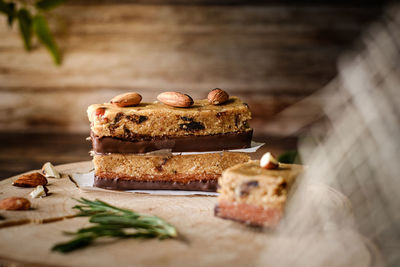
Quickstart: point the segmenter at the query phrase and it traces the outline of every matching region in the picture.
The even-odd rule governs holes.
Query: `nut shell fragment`
[[[275,169],[279,167],[279,163],[273,156],[270,152],[268,152],[264,154],[260,160],[260,165],[262,168],[269,169]]]
[[[47,179],[41,174],[37,172],[33,173],[31,173],[20,176],[17,180],[13,182],[14,187],[15,186],[22,187],[35,187],[39,185],[46,185],[47,183]]]
[[[60,174],[50,162],[46,162],[43,166],[42,168],[42,172],[46,178],[57,178],[57,179],[61,178]]]
[[[138,105],[141,101],[142,100],[142,96],[139,94],[135,92],[128,92],[130,93],[126,93],[115,96],[110,102],[115,105],[119,107],[127,107],[134,106]]]
[[[167,105],[174,107],[190,107],[194,103],[192,98],[188,95],[177,92],[165,92],[158,95],[157,98],[159,101]]]
[[[29,201],[25,198],[17,197],[9,197],[11,198],[7,198],[0,200],[0,209],[5,210],[26,210],[30,209],[31,205]]]
[[[48,190],[46,186],[45,186],[40,185],[36,187],[30,194],[31,197],[34,198],[39,198],[47,196]]]

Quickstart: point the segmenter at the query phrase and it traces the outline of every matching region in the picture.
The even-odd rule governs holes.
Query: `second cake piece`
[[[301,165],[289,164],[281,164],[275,169],[267,169],[260,167],[260,161],[250,161],[248,162],[234,166],[224,171],[219,181],[219,191],[218,203],[215,209],[215,215],[222,218],[229,219],[256,226],[276,226],[282,217],[287,200],[289,191],[296,177],[302,172],[303,168]]]

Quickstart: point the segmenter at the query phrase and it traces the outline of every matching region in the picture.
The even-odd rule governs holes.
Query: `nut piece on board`
[[[141,101],[142,100],[142,96],[139,94],[135,92],[128,92],[130,93],[126,93],[115,96],[110,102],[115,105],[119,107],[127,107],[134,106],[138,105]]]
[[[42,172],[46,178],[57,178],[57,179],[61,178],[60,174],[50,162],[46,162],[43,166],[42,168]]]
[[[262,168],[269,169],[275,169],[279,167],[279,163],[273,156],[270,152],[266,152],[262,157],[260,161],[260,165]]]
[[[33,173],[31,173],[20,176],[17,180],[13,182],[14,187],[15,186],[22,187],[35,187],[39,185],[46,185],[47,183],[47,179],[41,174],[37,172]]]
[[[5,210],[26,210],[30,209],[31,205],[29,201],[25,198],[17,197],[9,197],[11,198],[7,198],[0,200],[0,209]]]
[[[218,88],[216,88],[209,92],[207,99],[208,98],[209,103],[214,104],[212,105],[217,105],[225,103],[229,98],[229,96],[225,91]]]
[[[39,198],[39,197],[41,198],[47,196],[48,190],[46,186],[38,185],[30,194],[32,198]]]
[[[174,107],[189,107],[194,104],[193,103],[193,99],[188,95],[177,92],[165,92],[158,95],[157,98],[159,101],[167,105]]]

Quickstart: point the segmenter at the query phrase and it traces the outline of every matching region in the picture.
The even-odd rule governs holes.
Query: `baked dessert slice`
[[[169,189],[205,191],[216,191],[217,185],[217,180],[220,176],[223,170],[239,163],[247,162],[251,158],[245,153],[224,152],[220,153],[209,153],[182,155],[148,155],[126,154],[118,154],[94,155],[93,161],[95,168],[95,179],[94,186],[109,189],[121,190],[134,189],[150,190]]]
[[[274,169],[268,169],[260,167],[260,161],[249,161],[249,162],[236,165],[225,170],[219,180],[219,190],[218,203],[215,209],[215,215],[222,218],[233,220],[256,226],[273,226],[277,225],[283,215],[285,205],[287,201],[289,190],[295,179],[303,170],[301,165],[279,163],[278,167]]]
[[[88,115],[91,126],[91,136],[93,148],[93,161],[95,169],[95,186],[110,189],[124,190],[129,189],[170,189],[216,191],[217,181],[223,170],[236,164],[245,162],[250,159],[248,154],[229,152],[211,152],[251,147],[252,130],[248,124],[251,114],[247,105],[236,97],[230,97],[225,93],[225,98],[215,97],[210,101],[206,99],[194,101],[189,96],[176,92],[166,92],[159,95],[158,99],[164,102],[140,103],[142,97],[136,93],[128,93],[114,97],[110,103],[90,105],[88,109]],[[222,90],[212,91],[214,95],[220,94]],[[191,101],[183,103],[184,99]]]
[[[141,103],[136,106],[126,107],[120,107],[110,103],[89,105],[87,112],[91,126],[91,134],[93,151],[97,153],[143,153],[163,149],[169,149],[175,152],[190,152],[213,151],[244,148],[251,146],[252,131],[247,121],[251,119],[251,114],[247,105],[236,97],[231,97],[225,103],[218,105],[211,105],[207,99],[194,101],[193,106],[186,108],[175,108],[159,102],[151,103]]]

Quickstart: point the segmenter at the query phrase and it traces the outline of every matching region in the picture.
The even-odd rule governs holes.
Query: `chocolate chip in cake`
[[[251,180],[243,183],[238,187],[236,189],[238,190],[235,190],[238,197],[244,197],[249,195],[251,190],[259,187],[259,182],[255,180]]]
[[[138,115],[135,114],[131,115],[126,115],[126,118],[134,123],[139,124],[140,124],[148,119],[148,117],[146,116]]]
[[[217,112],[216,115],[217,118],[219,118],[225,115],[227,113],[225,112]]]
[[[124,114],[122,112],[118,112],[120,113],[117,113],[114,119],[114,123],[118,123],[123,116]]]
[[[239,115],[235,115],[235,126],[238,127],[240,120],[240,119]]]
[[[274,190],[273,194],[279,196],[281,196],[283,191],[286,189],[287,185],[287,183],[285,182],[283,182],[277,186]]]
[[[129,139],[132,137],[132,134],[130,130],[125,126],[123,127],[124,133],[124,138]]]
[[[205,128],[205,127],[201,122],[191,121],[188,123],[179,124],[180,128],[181,129],[187,131],[193,131],[204,130]]]
[[[146,116],[141,116],[143,115],[139,116],[139,120],[138,124],[139,124],[147,120],[149,118]]]
[[[163,158],[160,164],[155,167],[156,170],[160,172],[163,171],[163,165],[164,165],[168,162],[169,158],[167,157],[165,158]]]
[[[182,119],[184,121],[190,121],[188,122],[194,121],[194,119],[189,117],[181,116],[180,119]]]

